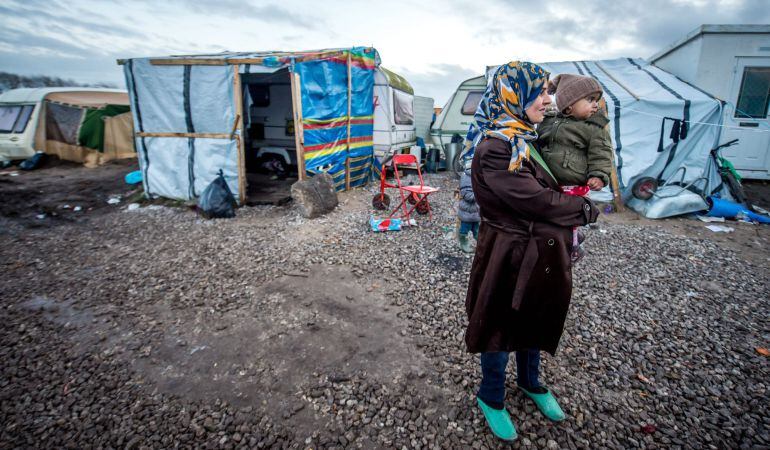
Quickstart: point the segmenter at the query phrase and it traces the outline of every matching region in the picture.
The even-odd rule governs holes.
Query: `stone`
[[[306,218],[316,218],[331,212],[338,204],[338,200],[337,193],[334,186],[334,179],[327,173],[323,173],[312,176],[305,180],[300,180],[294,183],[291,187],[291,193],[292,197],[298,206],[302,216]]]

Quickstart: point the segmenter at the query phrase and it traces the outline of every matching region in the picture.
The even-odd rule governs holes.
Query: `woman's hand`
[[[591,190],[597,191],[601,190],[604,186],[604,183],[600,178],[596,177],[592,177],[588,179],[587,184]]]

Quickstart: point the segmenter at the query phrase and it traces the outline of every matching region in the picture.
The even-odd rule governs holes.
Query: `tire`
[[[633,196],[641,200],[649,200],[657,189],[658,187],[658,183],[656,179],[652,177],[642,177],[635,182],[632,188],[632,192]]]
[[[407,198],[408,203],[413,205],[417,204],[418,199],[416,195],[414,194],[410,194]]]
[[[430,211],[430,204],[425,201],[421,201],[415,208],[419,215],[425,215],[429,213]]]
[[[464,171],[464,163],[461,157],[462,152],[458,152],[454,157],[454,159],[452,162],[451,169],[455,177],[455,178],[459,179]]]
[[[377,210],[387,210],[390,205],[390,197],[386,194],[381,194],[379,193],[374,195],[372,199],[372,207]]]

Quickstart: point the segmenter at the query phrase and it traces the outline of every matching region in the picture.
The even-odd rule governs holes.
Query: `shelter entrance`
[[[297,180],[298,171],[290,73],[288,68],[269,73],[251,73],[241,74],[244,122],[244,150],[248,185],[246,204],[281,204],[290,200],[290,186]]]

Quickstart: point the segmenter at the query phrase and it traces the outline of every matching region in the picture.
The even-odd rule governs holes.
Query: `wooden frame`
[[[347,134],[346,147],[347,151],[345,163],[345,190],[350,191],[350,152],[351,148],[350,144],[351,136],[351,122],[352,100],[352,56],[350,51],[348,51],[347,60]]]
[[[201,138],[224,139],[232,139],[231,134],[227,133],[198,133],[176,132],[137,132],[135,136],[142,137],[155,137],[188,138]]]
[[[235,134],[238,146],[238,167],[239,189],[239,196],[241,205],[245,204],[247,186],[245,166],[245,137],[243,119],[243,96],[241,83],[241,79],[239,71],[239,65],[233,65],[234,75],[234,98],[236,113],[234,129],[236,127],[240,130],[240,134]]]
[[[298,176],[299,180],[305,180],[307,177],[305,166],[304,137],[301,94],[301,79],[299,74],[295,72],[291,72],[290,76],[293,114],[294,123],[295,143],[298,168]]]

